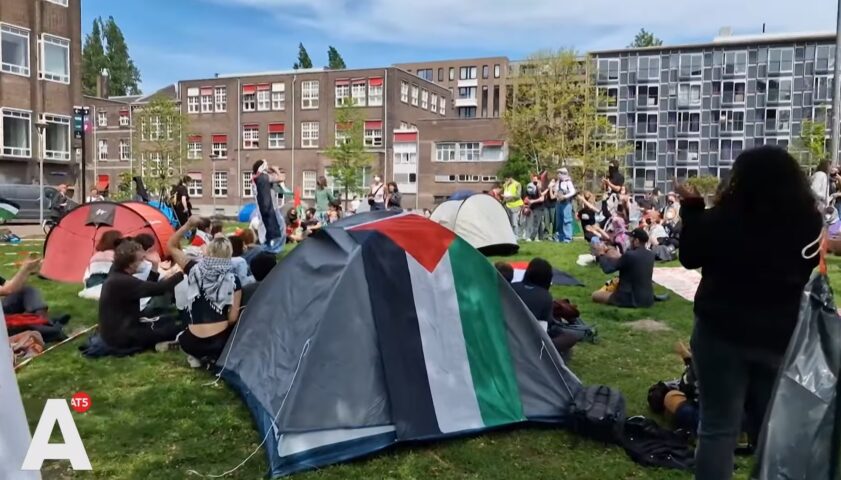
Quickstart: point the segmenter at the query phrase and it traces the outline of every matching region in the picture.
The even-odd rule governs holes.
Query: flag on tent
[[[553,268],[553,273],[552,284],[556,286],[584,286],[584,284],[571,275],[556,268]],[[514,270],[514,275],[512,283],[522,282],[527,268],[528,268],[528,262],[521,261],[519,262],[511,262],[509,263]]]
[[[17,217],[19,210],[19,205],[14,202],[1,198],[0,199],[0,223],[8,221]]]

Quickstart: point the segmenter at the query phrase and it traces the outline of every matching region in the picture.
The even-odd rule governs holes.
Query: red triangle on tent
[[[454,232],[436,223],[414,214],[408,214],[389,218],[374,222],[360,225],[349,229],[360,231],[375,231],[379,232],[387,237],[403,249],[430,273],[435,269],[455,238]]]

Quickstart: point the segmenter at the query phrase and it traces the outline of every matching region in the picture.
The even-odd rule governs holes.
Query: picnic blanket
[[[653,277],[654,282],[672,291],[683,298],[691,302],[694,302],[695,295],[701,280],[701,274],[696,270],[688,270],[682,267],[667,267],[663,268],[654,268]]]

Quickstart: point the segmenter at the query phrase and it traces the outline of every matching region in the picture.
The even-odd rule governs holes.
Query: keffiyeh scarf
[[[231,307],[235,288],[235,276],[234,269],[231,259],[227,259],[208,257],[200,257],[197,264],[191,269],[188,275],[188,308],[192,315],[192,307],[195,301],[200,296],[204,298],[212,309],[219,314],[223,314],[226,307]]]

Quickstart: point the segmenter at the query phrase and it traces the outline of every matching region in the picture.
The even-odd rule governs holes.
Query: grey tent
[[[223,376],[241,395],[251,411],[265,444],[271,477],[285,475],[366,455],[399,442],[477,434],[492,428],[525,422],[565,422],[571,400],[580,387],[580,381],[568,370],[540,325],[484,256],[452,232],[418,215],[375,212],[351,216],[318,232],[290,252],[263,282],[246,308],[219,361]]]
[[[449,200],[437,206],[431,215],[430,219],[453,231],[485,255],[514,255],[519,249],[505,206],[488,194],[474,194],[464,198]]]

